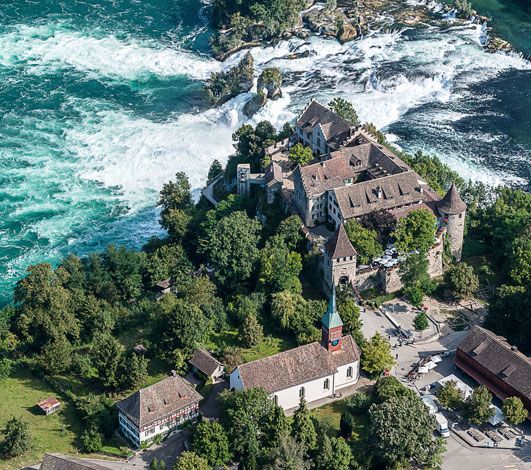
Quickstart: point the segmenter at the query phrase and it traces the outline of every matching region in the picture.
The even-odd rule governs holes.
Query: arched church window
[[[273,402],[276,404],[274,405],[278,405],[278,397],[277,395],[273,395]]]
[[[348,378],[352,378],[353,374],[353,369],[350,365],[347,370],[347,376]]]
[[[299,398],[304,398],[305,396],[305,389],[306,388],[302,387],[299,390]]]
[[[341,276],[339,280],[339,284],[344,285],[348,284],[348,276]]]
[[[330,388],[330,384],[329,379],[325,379],[323,387],[326,391],[327,390]]]

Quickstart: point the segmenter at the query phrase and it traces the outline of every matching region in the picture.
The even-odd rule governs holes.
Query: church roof
[[[342,349],[331,353],[319,343],[315,342],[241,365],[237,367],[244,388],[263,388],[267,393],[272,393],[309,382],[336,373],[338,367],[358,361],[361,355],[360,349],[350,335],[342,337]]]
[[[183,379],[176,375],[172,375],[161,381],[144,389],[139,390],[116,404],[117,408],[129,417],[134,424],[140,428],[147,426],[176,412],[192,404],[198,403],[203,397],[195,390]]]
[[[349,239],[343,224],[340,224],[339,227],[333,235],[329,238],[325,244],[325,248],[330,258],[341,258],[353,256],[356,256],[357,253],[355,249]]]
[[[339,314],[336,307],[336,300],[335,287],[334,285],[332,293],[330,296],[327,310],[323,316],[321,320],[322,325],[328,330],[334,328],[339,327],[343,325],[343,323]]]
[[[453,182],[450,188],[442,200],[439,202],[438,207],[440,211],[446,213],[444,214],[453,215],[461,213],[465,211],[467,206],[466,205],[461,198],[457,189],[457,188]]]

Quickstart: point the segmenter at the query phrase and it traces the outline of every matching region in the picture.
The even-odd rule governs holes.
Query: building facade
[[[302,399],[310,403],[323,398],[334,396],[338,390],[356,383],[359,377],[361,352],[351,335],[343,336],[342,331],[343,324],[336,308],[335,291],[330,296],[328,308],[322,319],[322,341],[308,344],[268,357],[236,367],[230,374],[230,389],[263,388],[277,404],[285,410],[296,408]]]
[[[119,429],[121,433],[134,447],[139,448],[145,443],[152,441],[156,436],[167,434],[175,430],[183,423],[197,418],[199,414],[199,403],[202,399],[201,395],[196,391],[183,379],[175,374],[151,386],[138,391],[116,404],[119,413]]]

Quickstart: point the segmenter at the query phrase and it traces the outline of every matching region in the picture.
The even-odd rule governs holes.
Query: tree
[[[396,397],[392,397],[382,403],[372,405],[369,411],[371,444],[374,449],[374,454],[377,459],[385,463],[389,464],[403,460],[407,461],[411,460],[415,463],[420,465],[429,461],[432,453],[438,444],[433,436],[435,429],[435,419],[421,400],[414,393]]]
[[[92,363],[98,373],[98,378],[102,385],[109,389],[114,389],[120,384],[120,377],[118,377],[118,373],[121,361],[121,357],[123,352],[123,346],[114,337],[109,334],[101,334],[96,337],[92,343],[91,352]]]
[[[353,336],[358,346],[362,346],[365,341],[362,331],[362,322],[360,316],[360,309],[356,304],[353,296],[352,295],[351,289],[345,288],[337,290],[337,304],[338,312],[343,322],[343,330],[344,334]]]
[[[308,164],[314,157],[312,151],[310,147],[304,146],[299,142],[290,148],[289,155],[289,160],[293,162],[297,165],[304,166]]]
[[[263,449],[268,447],[271,436],[269,432],[271,419],[277,405],[269,398],[269,394],[259,387],[250,389],[238,390],[231,392],[227,391],[222,393],[219,398],[221,423],[226,430],[231,447],[236,459],[246,463],[246,468],[256,468],[257,461]]]
[[[268,241],[265,248],[260,253],[260,270],[259,281],[269,292],[290,291],[296,293],[301,293],[302,288],[299,276],[302,269],[302,259],[299,253],[291,251],[287,247],[280,236],[273,236]]]
[[[241,350],[238,348],[228,346],[224,349],[222,357],[222,361],[225,366],[227,370],[231,371],[237,366],[244,362]]]
[[[77,339],[79,334],[79,326],[74,314],[72,298],[70,292],[62,286],[64,281],[54,272],[49,264],[44,263],[28,267],[28,275],[17,283],[14,293],[14,301],[18,305],[13,319],[15,331],[21,340],[27,342],[29,346],[38,351],[53,338],[65,337],[71,340]]]
[[[169,210],[174,209],[174,210],[178,209],[186,211],[190,210],[193,206],[193,202],[191,194],[191,187],[187,175],[183,172],[177,172],[174,180],[164,184],[160,194],[158,205],[161,206],[163,213]]]
[[[257,246],[259,238],[260,225],[258,221],[250,218],[243,212],[238,211],[220,219],[215,226],[211,227],[205,237],[200,242],[200,249],[207,257],[214,268],[216,279],[226,287],[235,288],[250,277],[258,257],[258,250]]]
[[[321,440],[315,461],[315,468],[318,470],[348,470],[353,456],[350,448],[343,438],[329,437],[325,434]]]
[[[479,286],[478,276],[474,273],[474,269],[468,264],[462,262],[453,265],[445,272],[445,280],[448,286],[457,297],[463,299],[471,297],[477,290]]]
[[[145,382],[148,376],[148,367],[149,361],[143,356],[132,352],[124,361],[122,366],[123,370],[121,374],[123,381],[123,388],[128,389],[140,389]]]
[[[375,230],[367,229],[356,219],[351,219],[345,223],[345,229],[351,242],[358,254],[358,264],[367,264],[372,259],[382,255],[384,250],[378,241],[378,234]]]
[[[410,389],[406,387],[394,376],[389,376],[385,377],[380,377],[376,382],[374,390],[374,399],[375,403],[382,403],[391,399],[392,398],[398,398],[406,396],[414,397],[415,393]]]
[[[240,338],[243,346],[248,348],[256,346],[262,342],[263,338],[263,327],[258,321],[255,315],[248,315],[244,320],[241,326],[240,331]]]
[[[291,215],[282,221],[279,225],[277,229],[276,234],[281,237],[282,240],[287,247],[291,251],[295,250],[299,246],[303,239],[302,222],[298,215]]]
[[[404,294],[408,297],[412,304],[419,308],[421,307],[424,295],[432,291],[434,287],[434,285],[430,278],[428,271],[429,264],[426,256],[422,251],[421,253],[408,255],[405,261],[401,264],[399,269],[401,280],[404,286],[403,290]]]
[[[96,428],[91,426],[90,428],[85,430],[81,435],[80,440],[84,451],[89,453],[93,453],[98,452],[102,449],[103,445],[102,440],[102,435]]]
[[[13,361],[7,358],[0,358],[0,382],[6,379],[10,376],[12,369]]]
[[[328,107],[337,114],[353,124],[354,126],[358,126],[360,123],[357,113],[352,104],[348,101],[342,98],[335,98],[328,103]]]
[[[390,344],[381,336],[379,332],[376,332],[374,336],[363,346],[362,363],[362,368],[371,375],[376,376],[380,374],[385,370],[390,370],[395,363],[391,351]]]
[[[361,217],[361,224],[367,229],[376,231],[378,235],[378,241],[383,247],[389,242],[391,235],[396,228],[397,220],[389,211],[383,209],[378,211],[374,211]]]
[[[181,242],[185,237],[192,218],[188,213],[181,209],[169,209],[163,212],[161,216],[160,222],[163,228],[167,230],[173,242]]]
[[[45,345],[40,356],[40,365],[44,371],[50,374],[59,374],[68,371],[72,364],[72,357],[73,349],[71,344],[65,336],[58,336]]]
[[[207,178],[207,181],[210,182],[217,176],[223,172],[223,168],[219,160],[215,159],[212,163],[209,170]]]
[[[436,221],[432,212],[427,209],[419,209],[411,212],[405,217],[400,219],[395,230],[392,235],[395,240],[395,244],[400,252],[404,253],[408,253],[415,250],[425,253],[433,246],[436,227]]]
[[[220,466],[229,461],[231,457],[227,435],[220,423],[216,421],[205,421],[198,424],[195,429],[192,446],[193,450],[201,457],[205,458],[211,466]]]
[[[356,414],[363,414],[367,412],[369,408],[372,403],[372,399],[370,395],[363,391],[357,391],[347,399],[347,409],[349,413]]]
[[[177,461],[174,467],[174,470],[212,470],[206,459],[197,455],[195,452],[188,451],[184,451],[180,456]]]
[[[184,299],[176,299],[167,295],[163,299],[158,305],[163,305],[166,303],[170,313],[161,315],[160,320],[166,326],[159,331],[164,331],[163,335],[168,351],[172,351],[178,348],[183,350],[186,353],[192,353],[199,343],[203,341],[208,331],[208,324],[202,311],[199,307],[193,304],[188,304]]]
[[[269,448],[276,448],[286,439],[290,438],[290,432],[291,430],[290,423],[283,410],[280,406],[276,406],[267,416],[265,420],[265,424],[263,428],[264,435],[266,436],[266,441]]]
[[[463,395],[461,391],[457,386],[457,382],[451,380],[444,383],[437,391],[436,395],[438,400],[443,407],[458,410],[462,409],[464,403],[464,399]]]
[[[1,444],[1,452],[5,457],[10,458],[18,456],[30,450],[31,446],[31,437],[28,423],[21,418],[12,417],[6,424],[4,429],[0,432],[3,436],[3,441]]]
[[[422,331],[428,328],[429,324],[428,318],[425,312],[421,311],[415,316],[414,323],[415,329],[419,331]]]
[[[464,413],[465,418],[476,424],[482,424],[487,422],[494,414],[494,410],[491,406],[492,399],[492,395],[484,385],[482,385],[474,389],[473,393],[469,396],[465,402]]]
[[[513,425],[517,425],[525,421],[528,415],[528,413],[522,401],[519,397],[507,397],[504,402],[502,409],[506,419]]]
[[[278,443],[278,445],[271,450],[269,457],[269,462],[263,467],[267,470],[306,470],[310,468],[310,463],[305,460],[305,453],[303,447],[290,436],[288,435]]]
[[[306,452],[310,451],[316,448],[317,442],[317,434],[305,402],[304,398],[302,398],[299,407],[295,412],[293,416],[292,431],[292,435],[296,441],[304,448]]]
[[[353,415],[348,411],[346,410],[342,412],[340,419],[340,427],[341,435],[347,438],[351,438],[355,422]]]

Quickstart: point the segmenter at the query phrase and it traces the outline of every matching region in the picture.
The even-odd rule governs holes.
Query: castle
[[[355,126],[316,101],[311,101],[296,122],[294,135],[269,147],[265,152],[271,162],[263,174],[251,174],[249,164],[237,165],[237,194],[248,195],[252,183],[265,187],[268,202],[273,203],[277,193],[281,195],[285,206],[300,215],[310,240],[319,243],[315,228],[327,222],[336,228],[323,245],[323,287],[330,293],[334,285],[350,284],[361,289],[376,286],[387,292],[394,292],[402,287],[398,273],[398,254],[391,248],[381,264],[358,266],[356,250],[350,242],[343,225],[349,219],[355,219],[377,211],[385,210],[397,220],[414,210],[423,208],[432,212],[437,219],[437,233],[433,247],[428,251],[429,273],[433,278],[442,274],[442,260],[443,242],[447,238],[452,256],[459,261],[462,253],[466,207],[453,183],[442,200],[421,177],[396,155],[359,126]],[[307,165],[294,168],[288,158],[289,150],[296,142],[310,147],[315,159]]]

